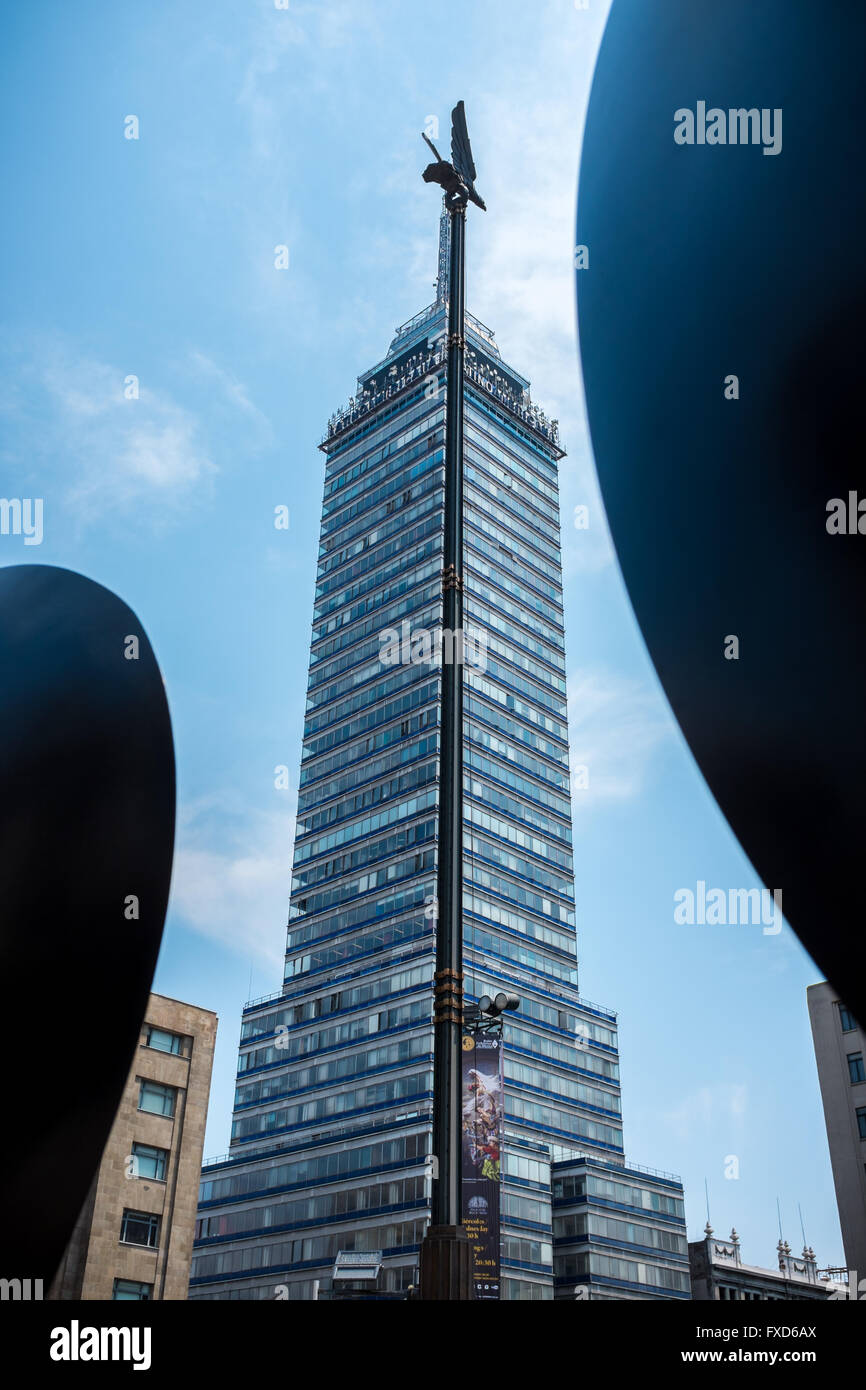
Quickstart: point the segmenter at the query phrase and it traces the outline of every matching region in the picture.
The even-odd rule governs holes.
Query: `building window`
[[[139,1110],[170,1117],[174,1116],[176,1089],[150,1080],[142,1080],[140,1085]]]
[[[139,1178],[147,1178],[159,1181],[165,1181],[168,1152],[169,1151],[135,1142],[132,1144],[131,1161],[131,1176]]]
[[[153,1296],[153,1285],[124,1279],[114,1279],[112,1299],[116,1301],[151,1301]]]
[[[866,1140],[866,1107],[859,1107],[855,1112],[858,1125],[859,1135],[860,1138]]]
[[[857,1030],[857,1023],[853,1016],[845,1006],[840,1004],[839,1011],[841,1029],[844,1033]]]
[[[123,1213],[120,1238],[121,1242],[156,1249],[158,1244],[159,1218],[156,1214],[144,1213],[125,1209]]]
[[[146,1025],[145,1046],[149,1048],[176,1055],[186,1055],[185,1044],[187,1040],[184,1036],[150,1025]]]
[[[510,1278],[503,1278],[502,1295],[503,1300],[536,1301],[553,1299],[553,1288],[548,1285]]]
[[[866,1070],[862,1053],[847,1054],[847,1059],[851,1084],[866,1081]]]

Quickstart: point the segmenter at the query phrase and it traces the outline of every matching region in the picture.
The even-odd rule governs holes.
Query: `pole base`
[[[420,1279],[421,1299],[427,1301],[472,1301],[474,1297],[472,1246],[466,1231],[462,1225],[429,1226],[420,1248]]]

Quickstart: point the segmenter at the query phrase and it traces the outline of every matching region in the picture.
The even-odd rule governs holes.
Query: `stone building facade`
[[[138,1046],[117,1114],[94,1181],[49,1294],[54,1300],[186,1300],[217,1022],[214,1012],[156,994],[150,996]]]

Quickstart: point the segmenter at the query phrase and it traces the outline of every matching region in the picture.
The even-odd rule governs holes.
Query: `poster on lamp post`
[[[475,1299],[500,1299],[500,1208],[504,1098],[502,1038],[477,1034],[464,1037],[462,1056],[462,1190],[463,1220],[473,1246],[473,1274]]]

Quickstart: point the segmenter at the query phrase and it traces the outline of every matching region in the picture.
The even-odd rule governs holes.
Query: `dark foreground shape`
[[[46,1293],[101,1157],[136,1047],[160,944],[170,882],[175,818],[175,770],[169,713],[160,670],[139,619],[114,593],[74,572],[29,564],[0,570],[0,1013],[6,1134],[0,1157],[0,1187],[4,1204],[1,1275],[6,1278],[42,1278]]]
[[[859,1019],[866,1019],[866,937],[863,930],[863,869],[866,840],[866,541],[866,505],[862,413],[866,303],[862,134],[866,126],[866,8],[836,0],[821,4],[742,0],[614,0],[591,93],[579,187],[577,243],[588,247],[589,267],[576,271],[580,341],[592,441],[610,525],[631,600],[662,684],[711,790],[767,888],[783,890],[783,914]],[[730,110],[768,113],[758,143],[705,143],[712,107],[723,112],[730,136]],[[687,108],[695,118],[694,143],[675,142],[676,113]],[[854,518],[854,533],[830,534],[833,498]],[[724,655],[731,636],[739,638],[739,659]]]

